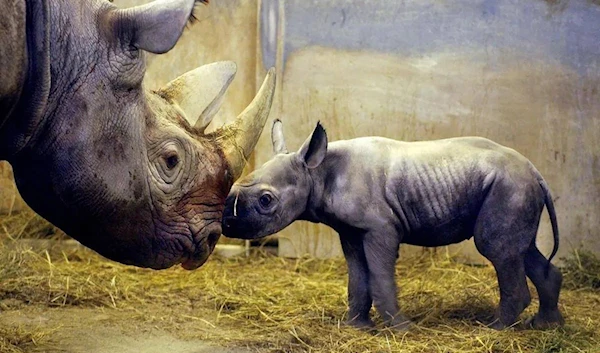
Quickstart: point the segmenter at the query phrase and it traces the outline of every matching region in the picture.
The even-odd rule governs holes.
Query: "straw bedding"
[[[227,259],[214,256],[201,268],[195,271],[186,271],[179,268],[155,271],[121,265],[107,260],[86,249],[53,247],[47,251],[32,251],[17,245],[19,241],[11,238],[21,229],[5,218],[0,221],[0,275],[0,314],[13,310],[66,310],[70,308],[96,308],[115,318],[113,324],[125,328],[132,325],[162,328],[182,339],[201,339],[221,345],[247,348],[259,352],[556,352],[600,352],[600,316],[597,312],[600,302],[600,259],[589,253],[577,252],[564,262],[565,285],[559,302],[567,323],[564,328],[544,331],[524,330],[519,323],[514,328],[499,332],[486,328],[483,324],[490,319],[498,299],[497,284],[493,268],[489,266],[470,266],[458,263],[451,258],[426,252],[419,256],[399,260],[397,268],[400,306],[417,324],[407,333],[395,333],[381,327],[369,332],[345,327],[347,274],[344,259],[321,260],[310,258],[284,259],[256,250],[250,256]],[[0,352],[26,352],[43,351],[44,343],[52,334],[50,330],[16,325],[0,325]],[[521,318],[528,318],[537,308],[535,289],[531,286],[533,302]]]

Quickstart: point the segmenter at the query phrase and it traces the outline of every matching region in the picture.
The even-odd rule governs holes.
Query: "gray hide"
[[[564,322],[557,306],[562,278],[560,272],[537,249],[535,240],[541,214],[546,204],[552,222],[555,244],[550,260],[558,248],[558,230],[552,200],[546,182],[530,162],[516,151],[480,137],[468,137],[418,142],[403,142],[377,137],[367,137],[328,143],[325,131],[320,124],[297,152],[287,153],[279,121],[275,121],[272,134],[275,157],[249,175],[234,184],[227,198],[223,222],[224,235],[237,238],[254,239],[278,232],[297,219],[327,224],[339,233],[349,272],[348,299],[350,324],[363,327],[373,325],[368,313],[373,304],[388,325],[404,329],[411,323],[399,310],[394,272],[400,243],[431,247],[457,243],[473,237],[480,253],[491,261],[497,272],[501,300],[492,327],[501,328],[512,325],[531,301],[525,276],[530,278],[537,289],[540,300],[539,313],[529,322],[535,327],[546,327]]]
[[[236,67],[232,62],[213,63],[184,74],[156,92],[145,91],[142,84],[145,73],[145,52],[165,53],[175,45],[190,20],[196,2],[192,0],[158,0],[142,6],[121,10],[104,0],[0,0],[0,159],[9,161],[13,167],[17,185],[22,196],[34,210],[73,237],[108,258],[128,264],[159,269],[181,263],[185,268],[192,269],[201,266],[213,250],[221,232],[221,217],[227,192],[244,167],[245,162],[255,145],[268,116],[274,89],[274,75],[271,69],[253,102],[232,124],[205,135],[204,130],[218,109],[227,88],[235,75]]]

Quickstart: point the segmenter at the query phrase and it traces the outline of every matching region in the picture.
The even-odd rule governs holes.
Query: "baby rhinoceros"
[[[563,319],[557,305],[562,279],[561,273],[550,261],[558,249],[558,230],[555,212],[548,185],[530,161],[514,150],[481,137],[467,137],[418,142],[404,142],[378,137],[366,137],[327,143],[326,133],[320,122],[297,152],[288,153],[283,138],[281,121],[275,120],[272,135],[275,157],[234,185],[227,198],[223,221],[224,236],[252,240],[278,232],[297,219],[326,224],[338,232],[349,271],[348,297],[349,307],[348,323],[358,327],[373,326],[369,313],[372,303],[387,325],[403,330],[411,323],[399,310],[394,272],[400,243],[431,247],[457,243],[473,237],[478,251],[490,261],[496,270],[500,293],[500,303],[491,327],[500,329],[513,325],[531,300],[525,276],[530,278],[537,290],[540,302],[539,312],[528,322],[535,328],[563,325]],[[544,204],[549,212],[554,238],[554,248],[548,261],[536,247],[536,235]]]

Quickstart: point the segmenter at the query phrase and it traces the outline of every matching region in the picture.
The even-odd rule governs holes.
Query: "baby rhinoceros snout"
[[[252,239],[254,238],[249,228],[245,226],[241,220],[234,216],[228,215],[230,216],[224,216],[222,221],[223,227],[223,235],[230,238],[245,239]]]
[[[234,231],[235,230],[237,226],[235,217],[231,216],[224,215],[222,222],[223,230],[223,234],[227,236],[231,236],[230,235],[229,233]]]
[[[223,235],[230,238],[245,239],[254,239],[261,236],[259,233],[264,227],[258,214],[254,211],[254,207],[249,203],[248,198],[236,190],[234,185],[226,200],[223,214],[222,225]]]
[[[231,192],[228,196],[225,203],[225,207],[223,212],[222,227],[223,235],[232,238],[243,238],[244,231],[240,229],[240,219],[236,216],[238,216],[237,211],[238,193]]]

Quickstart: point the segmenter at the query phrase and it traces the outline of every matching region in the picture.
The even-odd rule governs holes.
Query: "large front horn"
[[[230,172],[235,179],[239,178],[244,168],[248,158],[258,141],[269,114],[274,94],[275,86],[275,69],[271,68],[267,73],[263,83],[256,96],[250,104],[237,118],[234,122],[223,128],[220,143],[228,163]]]

